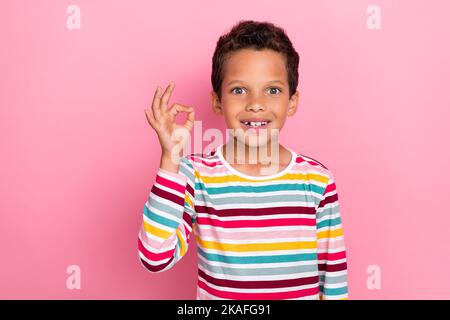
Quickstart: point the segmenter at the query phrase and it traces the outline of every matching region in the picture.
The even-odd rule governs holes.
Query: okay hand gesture
[[[152,105],[153,114],[149,109],[145,109],[145,113],[149,124],[157,133],[163,154],[166,155],[171,156],[176,146],[180,153],[183,149],[186,141],[190,135],[191,132],[194,125],[194,118],[195,112],[193,107],[186,106],[176,103],[169,108],[168,103],[170,97],[173,91],[175,85],[172,81],[161,95],[161,90],[158,86],[155,92]],[[181,125],[175,123],[176,115],[181,112],[189,113],[185,123]]]

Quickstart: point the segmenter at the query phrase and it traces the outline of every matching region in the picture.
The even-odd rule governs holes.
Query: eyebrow
[[[239,82],[245,83],[245,81],[239,80],[233,80],[229,82],[228,82],[227,86],[228,86],[234,83]],[[275,82],[282,84],[282,85],[286,84],[282,81],[278,80],[273,80],[266,82],[269,83],[277,83]]]

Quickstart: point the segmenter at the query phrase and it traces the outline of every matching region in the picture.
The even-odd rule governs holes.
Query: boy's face
[[[219,101],[217,94],[212,90],[211,97],[214,112],[224,116],[227,127],[239,141],[249,146],[266,146],[272,138],[274,133],[279,133],[284,124],[287,117],[295,114],[298,104],[298,90],[289,98],[288,77],[284,58],[282,54],[268,49],[260,51],[245,48],[234,52],[224,64],[224,76],[221,87],[222,101]]]

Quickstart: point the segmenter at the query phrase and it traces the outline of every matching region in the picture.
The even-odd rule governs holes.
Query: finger
[[[157,88],[154,94],[152,105],[153,114],[157,117],[159,116],[160,110],[161,91],[161,90],[159,86],[157,86]]]
[[[155,130],[155,125],[156,121],[154,117],[151,113],[150,110],[146,109],[145,110],[144,109],[145,113],[148,123],[152,126]]]
[[[170,108],[169,113],[174,116],[175,116],[180,112],[190,112],[194,109],[191,107],[186,106],[176,103]]]
[[[161,99],[160,108],[163,109],[167,110],[168,106],[168,102],[171,95],[173,91],[174,86],[175,86],[174,82],[170,82],[169,86],[167,87],[161,97]]]
[[[188,112],[188,114],[185,125],[184,126],[190,131],[191,131],[194,125],[195,119],[195,111],[193,107],[192,110],[193,111]]]

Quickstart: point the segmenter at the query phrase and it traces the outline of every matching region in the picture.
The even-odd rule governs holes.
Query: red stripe
[[[191,158],[192,161],[196,163],[200,163],[206,166],[210,167],[214,167],[216,166],[218,162],[217,161],[207,162],[200,158],[192,157],[194,158]]]
[[[342,252],[330,253],[325,252],[323,253],[319,253],[318,256],[318,260],[322,260],[333,261],[346,258],[346,252],[344,251],[340,251]]]
[[[256,293],[251,293],[229,292],[223,291],[212,288],[202,281],[198,279],[198,286],[213,295],[220,298],[230,299],[237,300],[269,300],[292,299],[316,295],[320,292],[318,286],[312,288],[297,290],[286,292],[278,292]]]
[[[198,224],[208,225],[227,228],[232,228],[261,227],[284,226],[313,226],[317,223],[315,219],[297,218],[277,219],[257,220],[242,220],[222,221],[214,219],[207,217],[197,217]]]
[[[142,259],[140,259],[143,264],[149,271],[154,272],[158,272],[162,270],[168,266],[172,261],[174,258],[173,256],[171,259],[164,263],[160,265],[155,266],[151,265],[141,258]]]
[[[203,206],[199,206],[201,205],[195,207],[197,213],[206,213],[219,216],[219,217],[240,216],[255,216],[264,215],[287,214],[305,214],[316,215],[315,207],[291,206],[286,206],[282,207],[278,206],[277,207],[253,208],[240,208],[226,209],[218,210],[211,207]]]
[[[345,261],[344,263],[336,264],[335,265],[333,264],[319,263],[318,266],[319,271],[333,272],[346,270],[347,269],[347,265]]]
[[[334,203],[334,202],[338,201],[338,195],[336,192],[334,195],[328,196],[321,201],[318,206],[318,208],[321,208],[325,206],[330,203]]]
[[[167,200],[177,204],[181,206],[184,206],[185,201],[184,197],[180,197],[180,196],[170,192],[162,189],[156,186],[156,184],[151,188],[151,192],[150,197],[153,197],[152,193],[155,195],[159,196],[159,197]]]
[[[170,180],[167,179],[157,174],[156,178],[156,182],[164,186],[177,191],[181,193],[184,193],[185,191],[185,185],[181,185],[177,182]]]
[[[236,288],[257,289],[272,288],[280,288],[293,287],[297,286],[314,284],[319,282],[319,276],[303,277],[291,279],[275,280],[259,280],[255,281],[243,280],[232,280],[215,278],[205,273],[203,270],[199,269],[197,274],[206,281],[217,286]]]

